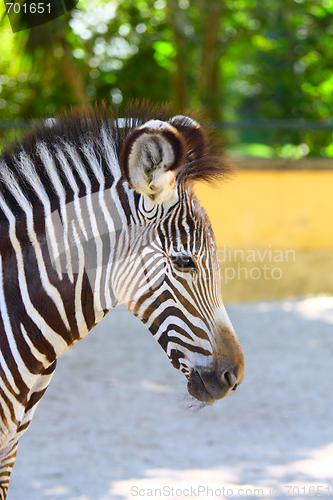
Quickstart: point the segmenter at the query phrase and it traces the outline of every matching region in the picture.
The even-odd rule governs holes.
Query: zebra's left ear
[[[176,175],[184,163],[186,155],[186,147],[183,135],[174,127],[169,123],[158,120],[150,120],[141,126],[131,131],[126,138],[122,149],[120,159],[123,175],[133,189],[142,194],[150,198],[153,203],[158,204],[164,203],[173,204],[178,201],[178,196],[176,182]]]
[[[208,141],[205,133],[203,129],[199,123],[192,119],[186,116],[178,115],[173,117],[169,122],[173,127],[177,129],[182,136],[185,142],[186,146],[186,162],[190,162],[195,161],[205,156],[208,152]]]

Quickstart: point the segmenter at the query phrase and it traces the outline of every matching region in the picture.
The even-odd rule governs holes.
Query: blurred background
[[[50,116],[64,108],[104,100],[114,106],[122,106],[131,99],[148,99],[154,103],[171,102],[177,114],[192,109],[212,121],[225,146],[225,154],[237,168],[234,178],[214,189],[200,184],[195,189],[211,219],[216,236],[221,269],[222,294],[226,307],[245,352],[246,368],[244,384],[227,399],[194,413],[183,409],[193,405],[186,396],[186,382],[182,374],[174,370],[161,349],[139,320],[120,307],[115,309],[89,335],[62,356],[54,378],[27,433],[22,437],[7,500],[132,500],[132,487],[195,486],[205,484],[229,487],[232,495],[205,495],[201,498],[238,498],[237,487],[247,485],[247,498],[295,497],[307,499],[328,494],[333,488],[332,370],[333,336],[333,275],[333,0],[80,0],[74,9],[50,23],[13,34],[3,2],[0,8],[0,143],[29,126],[29,120]],[[263,494],[254,494],[257,486],[264,487]],[[178,494],[169,498],[198,498]]]
[[[0,35],[0,138],[11,137],[14,132],[29,126],[29,120],[49,116],[65,107],[88,104],[103,100],[119,107],[131,99],[148,99],[155,103],[172,102],[176,112],[198,111],[213,122],[225,144],[226,153],[238,168],[237,176],[228,184],[213,190],[199,186],[198,193],[212,220],[220,251],[224,300],[229,302],[333,291],[332,263],[333,168],[333,0],[158,0],[154,1],[142,0],[80,0],[74,9],[52,22],[13,34],[2,3]],[[293,258],[286,259],[285,250],[293,250]],[[272,277],[271,272],[276,266],[279,270]]]

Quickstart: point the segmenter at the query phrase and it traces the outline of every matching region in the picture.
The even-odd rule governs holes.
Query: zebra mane
[[[12,196],[9,184],[15,181],[18,188],[24,193],[32,204],[37,200],[36,191],[32,186],[37,182],[41,184],[46,193],[50,195],[54,194],[54,180],[43,162],[40,153],[42,144],[42,149],[50,154],[53,160],[57,173],[66,186],[70,187],[57,158],[56,150],[64,150],[64,145],[74,147],[90,179],[96,179],[96,169],[92,168],[83,149],[87,144],[92,147],[100,162],[99,170],[106,178],[113,174],[111,168],[107,163],[103,149],[101,137],[104,130],[111,144],[117,163],[121,162],[121,152],[126,137],[133,129],[142,125],[151,119],[167,121],[173,116],[170,106],[156,106],[145,102],[141,103],[133,102],[123,109],[115,110],[109,107],[104,103],[100,106],[80,108],[75,108],[69,111],[65,111],[51,118],[37,122],[33,122],[33,128],[11,142],[5,145],[0,155],[0,191],[4,192],[7,199]],[[229,175],[232,169],[222,156],[217,146],[217,141],[211,139],[212,134],[207,126],[196,128],[190,126],[195,121],[185,116],[176,116],[177,129],[183,134],[187,148],[187,154],[184,167],[178,174],[178,180],[185,184],[197,181],[203,181],[211,183],[218,181]],[[23,172],[24,165],[21,157],[28,159],[28,171]],[[18,206],[14,199],[10,205]],[[37,179],[29,178],[36,175]]]

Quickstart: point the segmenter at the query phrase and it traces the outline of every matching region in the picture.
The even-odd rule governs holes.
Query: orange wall
[[[276,248],[309,249],[320,248],[333,249],[333,170],[322,171],[304,170],[279,171],[275,170],[245,170],[237,172],[237,176],[216,188],[211,188],[202,184],[196,185],[196,192],[199,199],[206,210],[212,223],[216,238],[218,247],[228,244],[240,247],[258,247],[270,245]]]

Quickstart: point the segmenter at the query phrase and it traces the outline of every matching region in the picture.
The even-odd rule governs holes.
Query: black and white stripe
[[[119,301],[143,321],[167,354],[173,365],[187,376],[189,392],[199,400],[209,402],[225,397],[243,380],[244,364],[242,351],[222,304],[216,247],[208,218],[196,199],[191,186],[195,180],[211,181],[226,174],[227,168],[220,158],[211,154],[208,140],[202,128],[192,119],[180,116],[169,118],[166,111],[135,107],[127,110],[122,121],[104,107],[100,110],[76,111],[53,120],[52,126],[41,125],[4,151],[0,157],[0,312],[0,500],[5,499],[19,437],[29,425],[37,404],[50,382],[58,356],[88,333]]]

